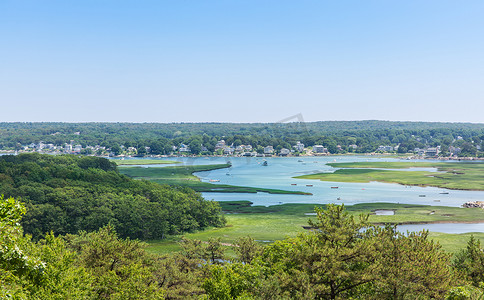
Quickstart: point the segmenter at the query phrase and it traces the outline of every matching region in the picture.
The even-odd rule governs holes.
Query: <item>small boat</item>
[[[298,162],[303,162],[303,160],[298,160]]]
[[[426,195],[419,195],[419,197],[426,197]]]
[[[265,159],[264,162],[263,161],[262,166],[268,166],[268,163]]]
[[[220,180],[212,179],[210,180],[208,181],[210,182],[220,182]]]
[[[440,202],[440,200],[434,200],[434,202]]]
[[[305,185],[308,187],[312,187],[314,185],[310,184]]]
[[[293,183],[290,185],[294,185],[294,186],[298,184]]]
[[[449,192],[441,192],[438,194],[449,194]]]
[[[226,175],[228,176],[232,175],[231,174],[227,172]]]
[[[341,200],[340,196],[339,198],[338,196],[337,200]]]
[[[338,189],[340,187],[336,186],[331,186],[331,189]]]

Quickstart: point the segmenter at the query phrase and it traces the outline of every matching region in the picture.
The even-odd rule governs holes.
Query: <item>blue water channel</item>
[[[334,172],[336,169],[325,164],[332,162],[389,161],[402,161],[394,158],[366,156],[330,156],[328,157],[272,157],[268,158],[240,157],[165,158],[167,160],[175,160],[181,163],[176,165],[193,165],[225,163],[231,161],[232,168],[195,173],[202,181],[217,184],[221,184],[302,191],[312,193],[312,195],[284,195],[261,193],[203,193],[204,198],[212,200],[222,201],[248,200],[254,204],[267,206],[288,203],[307,203],[322,204],[333,203],[349,205],[360,203],[386,202],[393,203],[459,207],[467,201],[484,201],[484,191],[461,191],[430,187],[420,187],[376,182],[364,183],[354,183],[326,182],[317,180],[295,179],[294,176],[323,172]],[[427,229],[434,231],[452,233],[475,232],[484,232],[484,223],[472,224],[454,224],[445,224],[404,225],[399,227],[400,230],[414,230]],[[414,168],[411,170],[436,171],[432,168]],[[149,165],[149,167],[162,167],[167,165]],[[263,166],[263,161],[267,161],[267,166]]]

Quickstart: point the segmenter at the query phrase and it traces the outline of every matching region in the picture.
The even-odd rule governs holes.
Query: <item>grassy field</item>
[[[262,243],[267,243],[293,236],[306,230],[302,227],[307,225],[309,218],[316,218],[306,214],[314,213],[315,204],[286,204],[266,207],[262,206],[251,206],[249,201],[220,202],[227,219],[227,226],[223,228],[211,228],[204,231],[185,234],[187,238],[206,240],[210,237],[220,237],[223,243],[232,244],[237,238],[249,235]],[[377,223],[393,223],[397,224],[414,223],[449,222],[473,222],[484,221],[484,211],[480,209],[469,209],[450,207],[441,207],[421,205],[408,205],[388,203],[372,203],[370,204],[359,204],[346,207],[348,212],[354,215],[365,214],[370,214],[370,222]],[[451,252],[455,252],[464,247],[471,234],[453,234],[431,233],[431,238],[441,243],[444,249]],[[181,236],[160,241],[149,241],[148,250],[157,253],[166,253],[180,250],[177,242]],[[395,216],[376,216],[373,211],[378,209],[395,210]],[[484,241],[484,233],[478,233],[474,235]]]
[[[146,165],[165,164],[176,164],[181,162],[175,161],[164,160],[146,159],[134,159],[122,160],[114,159],[110,161],[114,161],[117,165]]]
[[[434,232],[430,232],[429,237],[433,240],[441,245],[444,250],[453,253],[455,253],[465,248],[471,236],[473,236],[481,241],[481,245],[484,244],[484,233],[478,232],[480,233],[449,234]]]
[[[478,238],[481,242],[481,244],[484,244],[484,233],[474,233],[454,234],[450,234],[435,232],[430,232],[429,235],[430,239],[440,244],[444,250],[451,253],[455,253],[465,248],[471,236]],[[147,242],[148,246],[146,250],[152,253],[162,254],[166,254],[182,250],[178,243],[181,237],[173,237],[165,240],[153,240]],[[207,235],[201,235],[196,233],[184,235],[188,238],[195,239],[208,240]],[[225,247],[229,255],[232,253],[230,247]],[[289,234],[286,236],[293,236],[293,234]],[[263,242],[260,243],[265,244],[269,244]],[[247,236],[246,234],[241,236]]]
[[[155,167],[151,168],[138,167],[120,166],[119,170],[121,173],[136,179],[144,179],[153,181],[162,184],[185,186],[189,187],[199,192],[213,192],[236,193],[253,193],[262,192],[274,194],[294,194],[309,195],[311,194],[299,191],[292,191],[273,189],[250,187],[228,185],[224,184],[216,184],[205,182],[201,182],[200,179],[192,174],[195,172],[207,171],[230,167],[230,164],[216,164],[214,165],[202,165],[180,166]]]
[[[388,203],[363,203],[350,206],[345,206],[347,211],[352,215],[366,214],[370,215],[369,221],[376,224],[381,224],[385,223],[398,224],[447,223],[463,223],[467,222],[471,223],[484,222],[484,210],[479,208],[467,208],[440,206],[419,205]],[[249,201],[228,201],[226,202],[220,202],[223,211],[229,214],[233,214],[238,215],[242,214],[249,215],[257,214],[267,216],[271,215],[282,216],[292,216],[295,221],[299,217],[304,218],[307,222],[308,216],[306,214],[314,212],[315,204],[288,204],[269,206],[251,206]],[[375,215],[374,210],[390,210],[394,212],[394,215]]]
[[[376,181],[390,183],[396,183],[405,185],[428,186],[459,190],[484,190],[484,163],[477,162],[394,162],[356,162],[352,163],[329,163],[328,165],[337,168],[348,168],[346,169],[339,169],[332,173],[322,173],[299,176],[295,178],[310,179],[317,179],[322,181],[343,182],[365,182]],[[439,172],[418,171],[381,170],[384,169],[398,169],[409,168],[413,167],[437,168]]]

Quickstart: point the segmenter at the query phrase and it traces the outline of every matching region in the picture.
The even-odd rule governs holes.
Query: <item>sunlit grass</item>
[[[484,163],[466,162],[453,163],[441,162],[353,162],[351,163],[329,163],[328,165],[339,168],[349,168],[347,169],[339,169],[332,173],[322,173],[299,176],[295,178],[308,179],[315,179],[323,181],[342,182],[369,182],[374,181],[407,185],[424,186],[430,186],[450,189],[465,190],[484,190]],[[436,168],[441,172],[415,171],[381,170],[382,169],[402,169],[412,167]]]
[[[210,228],[203,231],[188,233],[183,236],[192,239],[199,239],[207,242],[210,237],[219,237],[223,243],[233,244],[239,237],[250,236],[264,244],[294,236],[306,230],[302,227],[308,225],[308,220],[316,216],[306,215],[314,212],[315,204],[287,204],[271,206],[251,206],[249,201],[236,201],[232,202],[220,202],[226,212],[227,224],[224,228]],[[467,209],[454,207],[447,207],[420,205],[411,205],[387,203],[370,203],[366,204],[358,204],[351,206],[346,206],[348,212],[353,215],[370,214],[370,222],[379,224],[388,223],[402,224],[409,223],[454,222],[473,222],[484,221],[484,213],[483,209],[471,208]],[[453,234],[431,233],[431,238],[440,243],[446,251],[455,252],[464,247],[471,234]],[[166,240],[149,241],[149,251],[157,253],[167,253],[181,250],[177,243],[182,236],[176,236]],[[395,216],[375,216],[373,211],[378,209],[395,210]],[[476,236],[484,238],[484,233],[480,233]]]

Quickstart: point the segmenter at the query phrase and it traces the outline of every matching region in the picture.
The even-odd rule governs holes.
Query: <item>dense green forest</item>
[[[37,239],[47,232],[52,231],[56,234],[77,234],[80,230],[93,231],[110,223],[121,237],[125,237],[145,239],[162,238],[169,234],[175,234],[204,228],[208,226],[220,226],[225,223],[217,202],[204,200],[199,193],[187,188],[166,186],[142,180],[135,180],[119,173],[115,164],[104,158],[63,155],[20,154],[16,156],[10,155],[0,156],[0,194],[21,199],[26,204],[27,213],[22,220],[24,231]]]
[[[192,154],[213,154],[218,140],[224,139],[228,145],[252,145],[253,149],[260,152],[264,146],[271,145],[277,150],[284,148],[290,149],[299,140],[307,146],[324,145],[332,153],[342,153],[349,152],[366,153],[376,151],[380,145],[399,145],[398,152],[403,153],[419,148],[441,146],[442,153],[447,153],[450,146],[459,147],[463,155],[479,155],[484,137],[484,124],[458,123],[370,121],[328,121],[324,122],[262,123],[95,123],[0,123],[0,149],[14,149],[24,145],[41,141],[47,144],[62,145],[72,141],[85,147],[98,145],[112,149],[115,153],[120,152],[120,146],[141,148],[140,155],[146,154],[143,149],[148,146],[152,154],[170,154],[174,146],[178,147],[182,143],[189,146]],[[358,147],[349,147],[354,144]]]
[[[0,298],[5,299],[481,299],[484,295],[484,252],[478,240],[471,238],[466,248],[453,258],[427,237],[427,232],[401,234],[391,226],[381,227],[368,224],[368,215],[352,216],[345,211],[344,206],[329,205],[324,209],[316,207],[317,219],[309,222],[311,229],[293,238],[288,238],[263,247],[250,237],[239,238],[233,245],[223,245],[215,238],[206,242],[184,239],[180,242],[183,251],[166,255],[149,254],[141,241],[119,238],[113,227],[107,226],[89,233],[82,231],[75,235],[56,236],[50,233],[35,243],[19,226],[26,207],[18,200],[1,196],[0,203]],[[229,256],[226,250],[231,248],[233,255]]]

